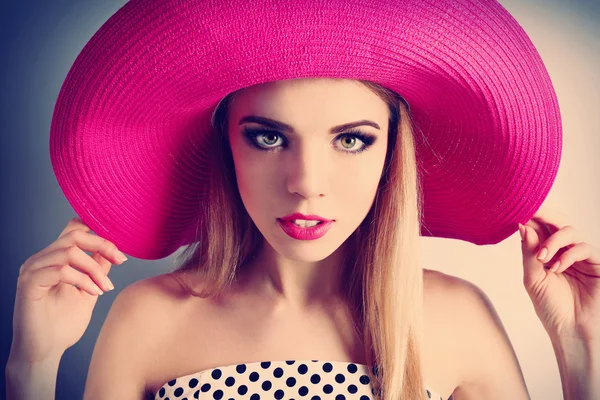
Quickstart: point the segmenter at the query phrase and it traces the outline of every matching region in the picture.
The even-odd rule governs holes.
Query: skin
[[[261,253],[239,284],[226,301],[210,301],[188,295],[170,273],[135,282],[122,290],[114,301],[97,340],[87,377],[84,398],[153,398],[157,390],[172,379],[214,367],[261,360],[350,360],[364,364],[364,347],[355,333],[346,308],[337,300],[340,282],[338,267],[344,251],[344,242],[362,221],[371,207],[381,175],[387,142],[387,107],[378,97],[359,84],[347,81],[303,80],[261,85],[244,91],[233,103],[229,134],[242,201],[265,239]],[[81,339],[97,297],[73,286],[86,287],[81,275],[63,265],[68,260],[99,281],[91,257],[107,275],[112,263],[118,263],[115,245],[94,235],[80,220],[73,219],[52,245],[28,259],[20,269],[15,308],[14,337],[24,339],[13,343],[6,370],[9,398],[53,398],[59,361],[64,350]],[[582,240],[579,232],[543,209],[527,224],[523,245],[524,284],[556,351],[565,399],[597,399],[600,392],[597,376],[598,354],[598,284],[600,251]],[[529,399],[524,379],[507,333],[487,296],[475,285],[456,277],[424,269],[424,329],[422,366],[426,385],[445,397],[454,399]],[[288,145],[279,152],[265,153],[247,145],[236,122],[249,112],[292,124],[297,134],[287,134]],[[317,213],[336,221],[327,236],[314,242],[299,242],[284,235],[274,219],[294,211]],[[346,155],[326,132],[331,126],[357,118],[371,119],[380,125],[380,133],[369,127],[361,128],[378,136],[375,144],[363,154]],[[541,246],[549,249],[545,258],[536,258]],[[545,270],[557,261],[562,261],[559,270]],[[95,253],[87,256],[81,249]]]
[[[339,270],[345,249],[344,243],[364,219],[373,203],[383,168],[386,153],[389,112],[386,103],[359,82],[318,79],[307,79],[264,84],[244,89],[230,106],[227,133],[233,156],[237,181],[243,204],[265,239],[256,259],[244,268],[235,285],[218,301],[188,295],[171,273],[136,282],[122,290],[114,301],[97,341],[89,368],[84,398],[150,398],[170,380],[214,367],[261,360],[333,360],[366,363],[361,335],[355,332],[352,311],[341,297]],[[434,271],[424,270],[424,306],[423,371],[426,385],[447,399],[454,392],[455,400],[481,398],[524,398],[525,389],[520,370],[508,338],[484,295],[468,282]],[[286,236],[275,219],[293,212],[318,215],[335,220],[327,235],[315,241],[299,241]],[[244,139],[240,118],[250,114],[271,118],[292,126],[296,133],[280,132],[284,137],[258,136],[259,143],[267,147],[285,146],[274,152],[260,151]],[[343,132],[333,135],[328,132],[333,126],[364,119],[378,123],[380,130],[365,125],[357,129],[377,137],[371,148],[358,154],[345,154],[346,148],[354,149],[352,141],[344,141]],[[259,124],[249,123],[247,127],[260,128]],[[363,147],[358,139],[354,146]]]
[[[233,156],[238,187],[247,211],[265,239],[261,250],[249,269],[249,276],[243,277],[244,287],[271,300],[275,310],[306,309],[340,295],[340,267],[345,249],[344,243],[366,216],[373,203],[382,173],[387,148],[389,108],[384,101],[359,82],[312,78],[267,83],[247,88],[235,98],[230,108],[228,136]],[[306,241],[291,238],[281,228],[276,219],[294,212],[319,215],[335,221],[325,236],[319,239]],[[258,145],[275,151],[262,151],[252,146],[244,134],[244,128],[272,129],[256,122],[238,123],[246,115],[266,117],[291,125],[295,132],[277,132],[276,136],[261,134],[254,139]],[[342,135],[347,131],[335,134],[328,133],[332,127],[360,120],[370,120],[379,125],[380,129],[367,125],[356,127],[363,133],[375,135],[377,139],[362,153],[350,153],[366,146],[361,140]]]

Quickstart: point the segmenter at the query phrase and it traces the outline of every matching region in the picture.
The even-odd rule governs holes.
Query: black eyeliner
[[[243,127],[243,133],[246,141],[254,147],[260,150],[269,152],[274,151],[278,151],[279,147],[287,147],[287,140],[284,135],[275,130],[259,128],[253,128]],[[376,141],[377,137],[371,134],[366,134],[356,129],[351,129],[337,136],[335,140],[340,140],[340,138],[349,137],[355,137],[362,141],[363,145],[362,149],[353,151],[351,150],[346,151],[340,150],[345,153],[356,154],[366,151]],[[284,143],[284,145],[271,148],[266,148],[259,145],[255,139],[259,135],[273,134],[281,138]]]

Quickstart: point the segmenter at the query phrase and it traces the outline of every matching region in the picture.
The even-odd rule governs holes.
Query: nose
[[[328,162],[327,156],[331,156],[323,149],[318,149],[319,146],[313,146],[309,149],[306,145],[289,152],[289,157],[287,165],[287,187],[289,192],[300,196],[307,199],[315,197],[323,197],[327,190],[326,186],[328,181],[328,170],[327,166]]]

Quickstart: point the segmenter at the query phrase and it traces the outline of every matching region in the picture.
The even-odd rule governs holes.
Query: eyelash
[[[283,147],[287,147],[287,140],[283,135],[276,131],[272,130],[258,129],[244,128],[243,131],[247,139],[252,146],[262,151],[273,152],[277,150],[280,146],[266,148],[257,144],[256,137],[267,134],[276,135],[284,139],[284,143]],[[336,139],[337,140],[346,136],[358,138],[363,143],[363,147],[359,150],[350,151],[352,150],[340,150],[343,152],[355,155],[366,151],[376,140],[375,135],[365,134],[358,130],[352,129],[343,134],[339,135]]]

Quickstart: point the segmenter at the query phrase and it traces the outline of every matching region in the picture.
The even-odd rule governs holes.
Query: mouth
[[[278,218],[277,220],[282,230],[289,236],[298,240],[314,240],[323,237],[331,227],[334,221],[334,220],[329,221],[303,220],[282,219]]]
[[[315,226],[315,224],[320,224],[334,221],[318,215],[311,214],[309,215],[297,212],[296,212],[276,219],[280,221],[288,221],[295,224],[296,226],[305,227]]]
[[[303,220],[297,219],[295,220],[287,220],[287,221],[292,223],[297,226],[303,228],[308,228],[313,227],[319,225],[323,223],[323,221],[313,220]]]

